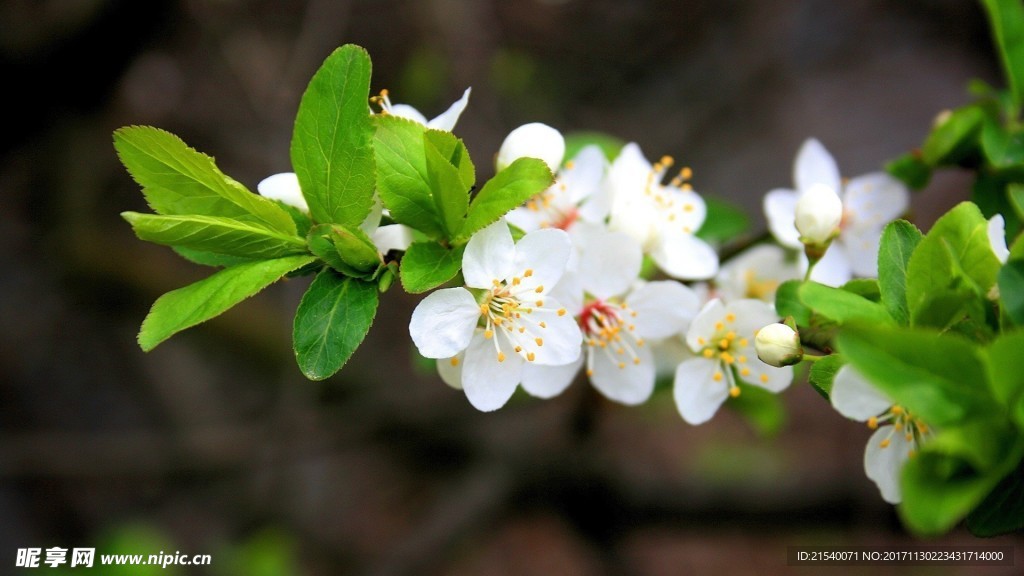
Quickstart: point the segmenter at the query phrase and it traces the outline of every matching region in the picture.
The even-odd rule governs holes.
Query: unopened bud
[[[838,233],[843,214],[843,207],[840,198],[831,187],[821,184],[815,184],[801,195],[797,202],[795,209],[795,225],[801,236],[801,240],[805,245],[826,246]]]
[[[803,357],[803,352],[798,333],[785,324],[775,323],[766,326],[759,330],[755,338],[755,349],[760,360],[772,366],[779,367],[788,366],[801,361]]]
[[[498,171],[502,170],[519,158],[526,157],[538,158],[546,163],[552,172],[556,172],[561,165],[565,152],[565,140],[559,131],[542,123],[529,123],[516,128],[506,137],[499,150],[496,161],[496,167]]]
[[[277,200],[307,213],[309,212],[309,207],[302,193],[297,176],[293,171],[269,176],[258,183],[257,190],[260,195],[273,200]]]

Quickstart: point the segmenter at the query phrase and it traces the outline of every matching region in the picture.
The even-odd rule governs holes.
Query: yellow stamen
[[[489,339],[493,338],[493,334],[494,335],[492,330],[485,330],[484,334],[485,338],[485,339]]]
[[[527,355],[527,360],[531,362],[533,362],[535,359],[535,355],[533,352],[529,352]]]
[[[713,375],[712,377],[715,382],[720,382],[723,378],[723,374],[720,372],[716,371]]]
[[[524,276],[527,277],[531,277],[533,274],[533,270],[531,269],[527,269],[526,271],[525,269]]]
[[[498,362],[502,362],[505,360],[505,356],[502,352],[498,352],[497,356]]]
[[[539,346],[543,346],[543,339],[539,337],[538,337],[536,338],[535,339],[535,343]]]
[[[868,419],[866,424],[869,428],[873,430],[878,428],[878,418],[874,416],[873,416]]]
[[[564,308],[557,310],[557,315],[560,316],[560,317],[565,315],[566,314],[566,310]]]
[[[759,378],[762,383],[767,383],[769,380],[769,378],[767,374],[764,374],[762,373]]]
[[[729,395],[734,398],[739,396],[741,392],[740,388],[737,386],[732,386],[729,391]]]
[[[450,360],[450,365],[454,367],[454,366],[458,366],[459,362],[459,359],[456,357],[452,357]]]

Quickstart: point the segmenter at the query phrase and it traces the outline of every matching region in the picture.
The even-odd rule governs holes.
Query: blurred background
[[[528,0],[512,1],[410,0],[4,0],[0,5],[0,65],[8,111],[0,142],[0,573],[32,573],[14,567],[18,547],[96,547],[98,552],[211,554],[212,568],[122,572],[126,574],[314,575],[625,574],[814,574],[818,569],[786,567],[787,545],[915,544],[863,472],[862,455],[869,430],[834,413],[807,385],[795,385],[782,396],[788,416],[767,436],[728,409],[700,428],[684,424],[665,390],[639,409],[610,404],[581,381],[551,402],[518,396],[498,413],[480,414],[416,358],[407,334],[408,317],[418,299],[392,289],[366,342],[340,374],[323,383],[305,381],[291,353],[291,316],[308,279],[282,282],[210,323],[181,334],[146,355],[134,343],[140,322],[157,296],[210,274],[164,248],[137,241],[118,213],[147,207],[113,152],[110,133],[120,125],[149,124],[173,131],[251,189],[266,175],[287,170],[291,123],[304,86],[331,49],[347,42],[366,46],[374,62],[373,86],[433,117],[472,85],[472,99],[458,126],[484,179],[504,134],[522,123],[541,120],[564,131],[595,130],[638,142],[651,159],[668,153],[694,169],[697,191],[738,203],[762,230],[761,196],[771,188],[791,186],[792,161],[802,140],[814,135],[834,154],[845,176],[861,175],[921,143],[938,111],[968,102],[965,86],[972,77],[1003,85],[979,5],[968,0],[690,0]],[[944,173],[913,199],[913,217],[923,227],[967,194],[968,178]],[[902,568],[901,574],[1011,574],[1020,569]],[[962,528],[932,544],[975,543]],[[875,568],[828,569],[830,574],[896,572]],[[1022,539],[1010,537],[984,543],[1012,543],[1024,563]]]

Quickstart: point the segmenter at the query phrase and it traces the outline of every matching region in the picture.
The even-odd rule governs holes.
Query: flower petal
[[[544,309],[534,309],[532,313],[524,313],[516,320],[525,330],[522,334],[515,330],[510,336],[514,346],[520,346],[524,357],[531,351],[535,356],[534,363],[541,365],[562,365],[578,360],[582,343],[582,335],[579,327],[574,318],[568,313],[559,316],[557,311],[562,305],[556,300],[548,298]]]
[[[372,233],[372,240],[377,249],[381,254],[385,254],[391,250],[403,251],[408,249],[413,240],[412,235],[412,229],[404,225],[398,224],[392,224],[379,227]]]
[[[493,411],[503,406],[513,394],[521,378],[524,361],[519,355],[512,353],[505,354],[502,361],[499,361],[494,342],[484,337],[478,330],[466,350],[462,379],[463,388],[470,403],[480,411]],[[499,332],[495,337],[502,349],[510,349],[510,345],[504,338],[504,334]]]
[[[840,173],[833,157],[818,140],[811,138],[804,142],[798,152],[794,167],[794,181],[798,191],[802,192],[809,189],[814,183],[820,183],[830,188],[837,193],[841,190],[841,182]]]
[[[581,149],[560,173],[561,183],[565,185],[569,194],[570,201],[574,204],[578,204],[597,193],[601,189],[607,164],[607,160],[599,147],[595,145],[589,145]]]
[[[553,173],[557,172],[564,158],[565,148],[565,140],[561,133],[554,128],[542,123],[536,122],[520,126],[510,132],[503,142],[496,157],[496,170],[501,171],[518,159],[524,157],[536,158],[545,162]]]
[[[989,241],[993,251],[999,260],[1004,264],[1008,259],[1009,255],[1009,251],[1007,247],[1005,232],[1005,223],[1004,218],[1001,214],[997,214],[988,220],[988,225],[987,230]]]
[[[873,385],[850,365],[844,365],[835,375],[830,396],[831,404],[839,413],[848,418],[859,421],[867,421],[870,417],[880,415],[890,408],[893,402]]]
[[[724,321],[726,313],[725,306],[720,299],[714,299],[706,303],[691,323],[687,331],[686,341],[691,350],[698,353],[705,346],[698,339],[702,339],[706,342],[711,340],[716,333],[716,324],[720,322]]]
[[[655,281],[646,283],[630,293],[625,302],[637,315],[629,320],[635,327],[636,333],[645,339],[661,339],[683,332],[700,310],[700,299],[694,291],[686,286],[674,281]]]
[[[731,312],[735,318],[734,322],[730,325],[730,329],[736,332],[738,336],[749,340],[748,345],[753,350],[753,343],[756,332],[767,325],[777,322],[779,318],[772,305],[761,300],[753,299],[742,299],[730,303],[725,307],[726,314]]]
[[[696,280],[713,278],[718,271],[719,262],[717,254],[714,249],[703,240],[693,235],[672,227],[664,229],[660,241],[650,254],[661,270],[670,276],[684,280]]]
[[[823,284],[834,287],[839,287],[852,278],[853,271],[842,242],[834,241],[829,247],[824,256],[816,265],[811,275],[811,279]],[[799,256],[799,267],[801,276],[805,273],[808,265],[807,257],[802,252]]]
[[[462,390],[462,384],[461,378],[464,359],[464,353],[460,353],[454,357],[441,359],[436,360],[436,368],[440,377],[446,384],[455,389]]]
[[[300,187],[297,176],[293,171],[269,176],[258,183],[257,190],[260,195],[267,198],[279,201],[308,213],[309,209]]]
[[[618,354],[609,348],[589,347],[588,352],[591,356],[590,365],[593,372],[590,376],[590,381],[599,392],[611,400],[628,405],[637,405],[647,400],[653,392],[656,373],[656,367],[651,350],[647,346],[635,348],[637,363],[629,353]]]
[[[787,260],[786,251],[776,244],[759,244],[743,252],[722,266],[715,283],[722,297],[727,301],[748,298],[755,298],[774,303],[777,286],[786,280],[799,278],[799,273],[795,260],[791,262]]]
[[[802,249],[799,233],[795,226],[795,208],[799,194],[795,191],[787,189],[774,189],[767,193],[763,200],[763,207],[770,231],[776,240],[784,246],[796,249]]]
[[[452,131],[455,127],[458,120],[468,104],[471,88],[467,88],[461,97],[455,102],[444,112],[428,122],[425,122],[428,128],[445,131]]]
[[[530,394],[539,398],[552,398],[562,393],[573,381],[583,363],[582,355],[577,361],[561,366],[547,366],[528,363],[524,365],[522,375],[522,387]]]
[[[684,420],[693,425],[697,425],[709,421],[729,395],[729,386],[726,378],[716,382],[712,376],[720,367],[717,361],[704,358],[694,358],[681,363],[676,369],[673,394],[677,408]]]
[[[864,462],[866,475],[877,485],[884,500],[891,504],[897,504],[901,502],[900,475],[904,464],[908,458],[914,445],[907,441],[902,433],[891,426],[882,426],[872,434],[865,449]],[[882,447],[885,440],[889,441],[888,446]]]
[[[515,263],[512,268],[512,275],[523,275],[525,270],[532,270],[530,277],[521,276],[521,289],[529,291],[539,289],[538,296],[548,292],[558,283],[565,271],[572,248],[570,236],[562,230],[549,228],[534,231],[527,234],[515,245]]]
[[[845,229],[839,239],[842,247],[841,251],[845,252],[851,271],[855,276],[873,278],[878,276],[878,253],[882,230],[871,228]]]
[[[741,356],[748,360],[739,370],[739,376],[744,382],[764,389],[774,393],[781,392],[791,385],[793,378],[793,366],[774,367],[765,363],[758,358],[753,348],[737,350],[737,356]],[[743,368],[750,371],[745,374]]]
[[[516,249],[511,233],[505,220],[502,218],[474,234],[467,244],[463,257],[463,275],[466,285],[475,288],[492,288],[494,280],[502,281],[511,275],[515,261]]]
[[[604,299],[625,293],[638,277],[642,266],[643,256],[641,248],[632,237],[620,232],[614,232],[594,226],[585,226],[581,224],[579,233],[576,237],[581,248],[581,255],[579,263],[579,274],[583,289],[599,298]]]
[[[427,120],[424,115],[411,105],[398,103],[400,104],[394,104],[389,107],[388,112],[391,115],[411,120],[423,125],[427,125]]]
[[[907,211],[910,201],[910,193],[902,182],[883,172],[875,172],[851,179],[846,185],[842,198],[843,205],[846,212],[844,227],[877,229],[879,234],[887,223],[901,216]]]
[[[479,307],[470,292],[463,288],[451,288],[434,291],[418,304],[414,310],[409,325],[410,334],[421,355],[428,358],[450,358],[466,348],[470,341],[480,315]]]

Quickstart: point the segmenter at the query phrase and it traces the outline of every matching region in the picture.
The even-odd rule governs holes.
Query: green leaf
[[[274,202],[249,191],[239,183],[222,173],[216,166],[213,159],[189,147],[178,137],[168,132],[147,126],[133,126],[120,129],[114,132],[114,144],[121,160],[137,183],[141,185],[148,204],[157,213],[165,215],[199,215],[228,218],[259,225],[281,233],[294,235],[297,229],[288,214]]]
[[[375,179],[373,142],[374,128],[368,101],[371,70],[370,57],[363,48],[346,44],[333,52],[315,74],[302,97],[296,118],[291,145],[291,160],[313,219],[321,223],[336,223],[357,227],[366,217],[372,208]]]
[[[339,224],[321,224],[312,228],[307,238],[310,251],[336,270],[346,275],[368,279],[381,263],[381,259],[372,241],[360,228],[351,229]]]
[[[1018,108],[1024,101],[1024,9],[1019,0],[982,0],[987,11],[993,34],[1003,68],[1013,96],[1014,102]]]
[[[941,217],[917,246],[907,264],[906,293],[911,325],[944,328],[954,325],[966,316],[976,321],[984,321],[984,297],[995,283],[1000,264],[992,250],[988,239],[987,222],[975,204],[963,202]]]
[[[890,174],[901,181],[913,190],[919,190],[927,186],[931,178],[932,168],[920,158],[920,154],[911,153],[907,153],[899,157],[888,162],[885,166],[885,170]]]
[[[1005,406],[1012,407],[1019,401],[1024,399],[1024,353],[1024,330],[1018,330],[1013,332],[1004,333],[989,346],[987,360],[989,379],[991,383],[994,397]],[[1024,430],[1024,420],[1017,424]]]
[[[967,526],[973,535],[983,537],[991,537],[1024,529],[1024,460],[1022,460],[1015,469],[1005,476],[975,509],[967,516]]]
[[[993,118],[988,118],[984,121],[981,136],[982,148],[990,165],[998,169],[1014,167],[1024,163],[1024,135],[1019,132],[1011,132],[1006,128],[1002,126]]]
[[[284,258],[246,263],[224,269],[203,280],[165,294],[158,299],[143,322],[138,341],[143,351],[149,351],[174,334],[217,316],[241,301],[257,293],[286,274],[314,261],[311,256],[292,256]]]
[[[706,241],[719,243],[734,239],[748,231],[750,227],[750,220],[746,213],[740,208],[726,201],[718,199],[705,197],[705,201],[707,208],[707,215],[704,222],[696,235]]]
[[[379,295],[376,284],[349,277],[342,276],[330,269],[324,269],[314,280],[300,301],[295,318],[293,339],[297,362],[304,375],[311,380],[322,380],[332,375],[342,368],[365,337],[373,321],[379,301]]]
[[[839,288],[842,290],[854,294],[875,303],[880,302],[881,294],[878,280],[871,278],[856,278],[848,281]]]
[[[799,292],[802,282],[798,280],[788,280],[780,285],[776,292],[776,300],[775,305],[777,311],[781,317],[792,316],[799,326],[806,326],[810,325],[812,312],[799,298]]]
[[[887,225],[881,237],[878,258],[878,279],[881,301],[893,318],[900,324],[905,325],[909,324],[909,313],[906,294],[907,267],[912,254],[923,237],[920,231],[912,224],[904,220],[897,220]]]
[[[1016,183],[1012,183],[1008,185],[1007,190],[1008,200],[1019,220],[1024,221],[1024,184]]]
[[[855,321],[870,322],[882,325],[892,324],[893,320],[882,305],[848,291],[823,285],[816,282],[806,282],[799,289],[799,296],[801,301],[813,311],[842,325],[848,322]]]
[[[182,257],[187,260],[193,263],[205,266],[218,267],[226,267],[254,261],[253,259],[201,251],[173,245],[172,249]]]
[[[403,288],[410,293],[422,293],[437,287],[447,282],[456,276],[461,268],[464,246],[449,249],[436,243],[430,242],[416,242],[411,245],[401,260],[400,275]]]
[[[526,157],[517,159],[485,184],[470,205],[466,221],[458,240],[463,241],[468,240],[474,233],[496,221],[514,208],[520,205],[530,198],[546,189],[552,184],[554,177],[544,161]]]
[[[1002,267],[998,274],[998,284],[1001,304],[1004,310],[1017,326],[1024,326],[1024,260],[1011,260]]]
[[[811,366],[809,377],[809,383],[823,396],[827,399],[830,398],[832,386],[836,374],[842,366],[846,363],[844,358],[837,354],[832,354],[814,362]]]
[[[463,188],[467,193],[474,186],[476,179],[475,168],[463,141],[450,132],[432,129],[428,129],[425,133],[425,137],[441,154],[452,165],[458,169]]]
[[[462,176],[459,171],[449,160],[450,156],[443,155],[431,141],[439,138],[431,138],[424,134],[424,148],[427,172],[436,209],[444,229],[446,239],[454,238],[462,228],[469,205],[469,188],[462,182]]]
[[[377,168],[377,188],[384,203],[395,222],[407,225],[435,239],[445,239],[443,224],[436,210],[427,169],[424,142],[425,127],[413,121],[391,115],[376,116],[377,128],[374,144]]]
[[[962,159],[973,149],[985,115],[983,110],[974,104],[951,111],[933,130],[922,145],[921,153],[923,161],[932,166],[955,164]]]
[[[1007,450],[1002,462],[981,470],[972,463],[975,458],[972,452],[978,443],[991,444],[999,441],[987,436],[992,430],[985,426],[968,426],[944,430],[924,445],[919,453],[904,464],[901,484],[903,500],[900,509],[900,515],[909,528],[920,535],[938,535],[947,531],[983,502],[987,494],[995,488],[1020,458],[1021,448],[1019,440]]]
[[[143,240],[170,246],[178,246],[194,250],[254,259],[270,259],[305,252],[306,247],[303,239],[273,231],[257,225],[226,218],[193,215],[189,216],[143,214],[132,212],[123,212],[122,217],[131,224],[137,236]]]
[[[850,363],[897,403],[920,415],[929,426],[940,427],[959,424],[966,418],[985,416],[998,409],[987,384],[987,373],[979,350],[970,342],[958,336],[927,330],[889,327],[882,325],[845,326],[838,336],[839,348]]]

